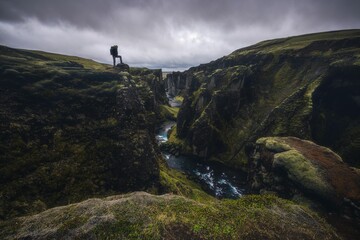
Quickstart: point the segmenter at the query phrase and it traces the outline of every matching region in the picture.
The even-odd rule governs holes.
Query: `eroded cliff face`
[[[165,79],[165,87],[167,91],[170,96],[176,96],[180,94],[186,89],[189,87],[186,85],[188,82],[185,75],[180,72],[174,72],[167,74],[167,75]]]
[[[359,140],[360,84],[358,80],[360,76],[360,61],[359,57],[360,31],[355,30],[314,34],[262,42],[253,46],[238,50],[227,56],[212,62],[192,68],[183,73],[186,98],[178,115],[177,128],[177,136],[184,139],[190,147],[190,153],[209,159],[220,161],[232,166],[239,167],[244,166],[246,159],[243,149],[247,142],[251,142],[263,136],[292,136],[313,140],[317,143],[329,147],[340,154],[345,161],[354,166],[360,166],[357,157],[360,149]]]
[[[58,205],[83,200],[89,197],[139,190],[151,190],[156,192],[159,187],[159,161],[161,157],[155,141],[154,133],[157,120],[158,104],[165,103],[166,97],[163,83],[161,79],[161,70],[131,69],[129,73],[85,59],[40,52],[13,49],[0,46],[0,119],[0,146],[1,150],[0,163],[0,219],[39,211]]]

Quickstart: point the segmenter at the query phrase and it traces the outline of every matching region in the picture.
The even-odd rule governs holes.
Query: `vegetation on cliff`
[[[255,140],[263,136],[293,136],[314,141],[322,145],[329,147],[340,154],[344,160],[353,166],[360,166],[357,158],[360,150],[359,118],[360,106],[358,99],[360,88],[359,84],[360,70],[360,30],[349,30],[315,34],[265,41],[249,47],[238,50],[229,55],[212,62],[191,68],[181,76],[177,77],[178,81],[171,85],[174,92],[178,92],[175,85],[178,84],[185,97],[184,103],[178,115],[177,128],[177,136],[185,140],[192,153],[208,159],[219,161],[235,167],[245,167],[246,158],[243,150],[247,142]]]
[[[1,151],[0,162],[0,219],[40,211],[50,207],[79,201],[94,196],[102,196],[122,192],[141,190],[158,191],[160,179],[159,160],[161,156],[158,151],[154,137],[155,125],[157,121],[158,104],[166,104],[166,98],[161,78],[161,70],[136,69],[132,68],[129,72],[120,72],[112,67],[89,60],[76,57],[33,51],[12,49],[0,46],[0,147]]]

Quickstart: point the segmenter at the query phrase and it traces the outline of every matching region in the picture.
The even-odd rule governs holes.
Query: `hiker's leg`
[[[113,57],[113,65],[115,68],[116,61],[116,57],[114,55]]]
[[[119,55],[121,65],[123,62],[122,61],[122,57]]]

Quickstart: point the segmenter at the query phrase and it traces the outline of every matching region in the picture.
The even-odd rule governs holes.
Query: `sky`
[[[100,62],[112,64],[112,58],[109,52],[110,45],[118,45],[124,62],[132,66],[155,68],[163,68],[163,70],[182,70],[208,62],[229,54],[237,49],[251,45],[264,40],[316,32],[360,28],[360,0],[0,0],[0,44],[15,48],[32,49],[90,58]]]

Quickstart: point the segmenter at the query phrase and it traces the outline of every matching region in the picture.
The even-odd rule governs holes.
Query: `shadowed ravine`
[[[218,198],[230,198],[235,199],[246,193],[245,180],[245,176],[241,177],[239,173],[232,169],[227,167],[222,164],[213,162],[205,162],[200,158],[193,156],[175,156],[169,153],[163,152],[163,155],[166,160],[169,167],[184,172],[190,178],[197,182],[202,186],[203,190]],[[168,121],[162,124],[156,136],[156,138],[159,143],[163,143],[168,141],[168,131],[177,123],[173,121]],[[169,100],[169,104],[173,107],[178,107],[182,104],[180,104],[168,96]]]

